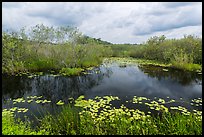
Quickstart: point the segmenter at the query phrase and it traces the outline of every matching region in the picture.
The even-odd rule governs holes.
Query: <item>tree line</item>
[[[13,74],[17,72],[28,71],[38,71],[50,69],[55,69],[59,70],[63,68],[84,68],[92,66],[96,66],[102,63],[103,57],[129,57],[145,59],[149,60],[153,60],[164,63],[170,63],[177,67],[191,67],[192,69],[196,65],[202,65],[202,39],[191,35],[185,36],[180,39],[166,39],[165,35],[159,36],[154,36],[148,39],[145,43],[141,44],[113,44],[109,42],[87,36],[82,34],[77,28],[68,26],[54,27],[49,27],[42,24],[37,25],[29,28],[30,29],[23,28],[17,32],[2,32],[2,73],[9,73]]]

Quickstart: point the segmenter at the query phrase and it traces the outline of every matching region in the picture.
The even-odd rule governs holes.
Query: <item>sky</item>
[[[4,30],[8,29],[18,31],[20,28],[25,27],[29,28],[38,24],[43,24],[49,26],[71,26],[76,27],[85,35],[107,41],[113,43],[133,43],[143,43],[153,36],[159,36],[164,35],[168,38],[181,38],[185,35],[194,35],[202,38],[202,2],[2,2],[2,29]]]

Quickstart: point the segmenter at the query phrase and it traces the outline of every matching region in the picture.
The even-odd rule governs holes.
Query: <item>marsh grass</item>
[[[140,104],[140,102],[144,103],[148,107],[152,109],[158,113],[151,114],[151,110],[148,112],[144,112],[136,108],[132,109],[127,108],[123,103],[118,109],[112,106],[111,102],[115,100],[121,100],[117,97],[109,96],[99,97],[97,96],[93,99],[85,99],[85,96],[81,96],[74,100],[71,98],[67,100],[74,102],[74,104],[63,104],[57,107],[60,109],[55,109],[54,113],[48,113],[43,117],[39,119],[39,125],[35,129],[35,130],[31,128],[31,123],[28,121],[21,122],[20,119],[16,120],[14,118],[13,111],[19,111],[15,108],[11,108],[10,110],[4,109],[2,113],[2,126],[3,134],[13,134],[17,135],[22,134],[62,135],[202,135],[202,111],[194,110],[192,112],[188,111],[185,107],[179,106],[173,106],[169,108],[165,107],[165,103],[172,103],[177,101],[172,99],[166,102],[165,99],[158,98],[157,100],[151,100],[145,97],[139,97],[135,96],[129,102]],[[202,105],[202,98],[192,100],[193,103],[197,103]],[[39,99],[42,97],[32,96],[28,99]],[[22,102],[24,98],[19,98],[14,100],[17,102]]]
[[[49,114],[43,118],[42,122],[41,120],[41,125],[39,129],[44,129],[50,133],[50,134],[57,135],[55,134],[74,135],[79,134],[79,128],[78,130],[79,124],[79,116],[78,111],[80,111],[76,108],[71,107],[69,104],[61,107],[61,112],[55,112],[57,113],[52,115],[50,114]]]
[[[172,67],[185,70],[192,71],[196,71],[201,72],[202,70],[202,65],[189,63],[183,63],[175,62],[176,61],[172,62]]]
[[[12,111],[6,110],[5,109],[2,113],[2,134],[5,135],[43,135],[41,134],[45,135],[49,133],[44,130],[45,129],[39,130],[37,131],[32,129],[31,123],[27,118],[24,122],[19,119],[20,118],[16,119]]]

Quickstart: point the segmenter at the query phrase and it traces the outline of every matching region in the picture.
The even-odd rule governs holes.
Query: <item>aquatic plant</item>
[[[78,75],[83,71],[85,70],[81,68],[62,68],[59,72],[60,74],[65,76]]]
[[[5,109],[3,109],[2,114],[2,134],[5,135],[48,135],[49,133],[45,130],[44,129],[40,130],[37,131],[32,129],[31,122],[30,124],[29,120],[24,121],[24,122],[19,119],[15,119],[14,112],[12,111],[17,111],[17,107],[14,107],[9,110]],[[22,110],[24,109],[23,113],[27,109],[22,108],[18,108]]]
[[[177,100],[170,99],[169,102],[164,99],[155,97],[154,99],[150,99],[143,97],[134,96],[133,99],[128,101],[129,103],[145,105],[150,109],[146,112],[142,111],[137,108],[127,108],[123,103],[119,108],[115,108],[112,104],[113,100],[114,101],[120,100],[120,98],[112,96],[105,96],[101,97],[97,96],[92,99],[86,99],[84,95],[80,95],[77,99],[72,98],[68,98],[68,101],[74,102],[74,104],[64,104],[61,99],[57,102],[60,109],[52,114],[47,114],[44,118],[40,119],[39,118],[40,124],[36,129],[36,131],[31,131],[29,126],[21,129],[25,130],[28,128],[27,132],[22,133],[16,132],[17,128],[13,128],[10,124],[17,126],[17,124],[15,121],[9,122],[7,116],[12,116],[14,121],[14,112],[24,113],[30,110],[25,108],[13,107],[9,109],[3,109],[2,120],[12,129],[3,128],[3,134],[11,134],[7,132],[9,131],[14,134],[39,134],[62,135],[182,135],[202,135],[202,111],[194,109],[193,111],[189,111],[189,110],[182,106],[171,106],[168,108],[164,105],[172,101],[177,103]],[[202,103],[202,98],[192,99],[192,102],[198,103]],[[37,99],[42,99],[42,96],[29,96],[28,99]],[[14,100],[22,102],[23,98],[19,98]],[[40,100],[40,102],[47,102],[47,100]],[[28,123],[20,122],[24,125],[28,125]]]
[[[56,103],[58,105],[64,105],[64,102],[61,100]]]

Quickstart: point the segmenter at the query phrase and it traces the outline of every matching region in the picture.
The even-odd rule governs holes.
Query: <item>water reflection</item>
[[[202,83],[201,77],[197,75],[191,73],[183,72],[179,72],[176,70],[169,70],[169,72],[165,72],[161,71],[155,70],[159,68],[152,68],[152,69],[143,67],[134,65],[132,66],[121,67],[116,64],[112,64],[109,69],[112,73],[110,77],[104,77],[99,86],[95,86],[86,92],[86,96],[92,98],[98,95],[98,96],[111,95],[126,99],[132,98],[134,95],[139,96],[145,96],[149,98],[159,97],[164,98],[168,96],[175,99],[179,99],[181,97],[189,101],[193,98],[200,97],[202,96],[202,85],[198,83]]]
[[[14,99],[14,98],[31,96],[32,95],[42,96],[49,100],[56,101],[61,99],[66,101],[69,97],[72,97],[77,98],[79,95],[84,94],[85,91],[92,88],[93,87],[99,85],[100,81],[105,77],[109,75],[110,74],[103,73],[99,74],[95,74],[78,76],[68,77],[58,76],[60,77],[55,77],[48,75],[34,77],[34,78],[30,79],[25,76],[23,77],[19,77],[7,76],[3,77],[2,86],[3,84],[3,98],[1,99],[5,100],[9,98]],[[98,72],[99,70],[101,68],[98,68]]]
[[[53,101],[49,104],[37,104],[34,102],[30,104],[22,103],[18,103],[19,107],[25,107],[32,111],[36,114],[39,110],[47,109],[51,111],[56,108],[56,101],[62,100],[66,103],[68,102],[68,98],[72,97],[76,99],[81,95],[83,95],[87,98],[93,98],[96,96],[103,96],[108,95],[117,96],[121,99],[119,102],[115,102],[116,107],[117,106],[122,103],[126,104],[125,103],[126,100],[131,100],[135,96],[143,96],[151,99],[158,98],[162,98],[166,99],[167,96],[173,99],[179,100],[181,96],[185,101],[191,102],[190,101],[195,98],[202,97],[202,77],[194,73],[190,73],[182,71],[171,69],[167,72],[162,71],[162,68],[155,67],[149,66],[140,66],[134,65],[120,66],[115,63],[107,65],[101,65],[100,67],[90,71],[91,74],[78,76],[68,77],[59,76],[55,77],[48,75],[41,76],[35,77],[30,79],[25,76],[21,77],[9,76],[2,76],[2,99],[3,107],[8,107],[4,101],[10,98],[12,99],[22,97],[26,98],[28,96],[44,96],[42,98]],[[139,106],[131,104],[126,103],[128,107],[139,107]],[[193,108],[188,104],[183,104],[187,108]],[[143,105],[140,109],[145,109]],[[96,71],[100,71],[100,73],[95,73]]]
[[[142,66],[138,66],[140,70],[147,74],[147,75],[151,77],[156,78],[159,80],[166,79],[172,79],[172,81],[176,81],[183,85],[188,85],[194,83],[194,82],[198,84],[202,85],[202,75],[197,74],[199,73],[194,72],[190,72],[186,71],[186,72],[182,70],[178,70],[171,68],[166,69],[168,70],[167,72],[162,69],[164,68],[160,67],[153,66],[147,65],[140,65]]]

